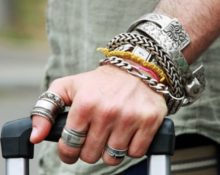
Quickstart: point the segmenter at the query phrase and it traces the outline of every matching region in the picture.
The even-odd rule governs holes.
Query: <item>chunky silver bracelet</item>
[[[140,34],[146,33],[150,35],[154,39],[169,53],[169,49],[164,47],[168,42],[168,38],[163,34],[166,34],[173,42],[173,48],[176,49],[176,53],[181,53],[181,50],[185,48],[190,42],[190,38],[186,31],[183,28],[183,27],[178,20],[174,18],[172,19],[167,16],[157,13],[151,13],[146,15],[145,15],[140,18],[136,21],[129,27],[128,32],[132,31],[136,33],[142,33]],[[185,99],[183,104],[186,105],[190,104],[196,101],[201,95],[205,88],[204,68],[202,65],[193,71],[190,70],[187,62],[181,54],[175,56],[175,54],[172,55],[172,50],[171,55],[174,59],[182,73],[182,77],[186,93],[187,98]],[[153,28],[148,26],[154,24],[156,25]],[[160,31],[157,31],[159,27]]]
[[[135,30],[144,35],[150,37],[156,41],[163,49],[167,51],[167,52],[173,59],[177,66],[180,70],[181,75],[183,78],[184,81],[186,79],[186,75],[188,75],[189,70],[189,66],[180,50],[179,49],[179,45],[175,42],[162,30],[155,24],[151,22],[149,22],[141,24],[135,28]]]
[[[127,31],[131,32],[136,30],[142,34],[147,35],[153,38],[160,46],[164,48],[167,52],[174,60],[180,70],[181,75],[184,82],[188,77],[186,76],[190,76],[192,72],[190,72],[189,66],[181,51],[183,49],[190,43],[190,38],[186,31],[183,28],[183,27],[179,21],[175,18],[170,18],[167,16],[157,13],[150,13],[148,14],[143,16],[132,24]]]
[[[183,28],[183,27],[179,21],[175,18],[173,18],[173,19],[167,16],[157,13],[150,13],[141,17],[136,21],[129,27],[128,32],[130,32],[134,30],[138,25],[148,22],[152,22],[154,23],[164,31],[178,46],[179,50],[181,50],[185,48],[190,42],[190,38],[186,31]]]

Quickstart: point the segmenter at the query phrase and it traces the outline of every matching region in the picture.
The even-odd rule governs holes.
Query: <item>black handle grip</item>
[[[67,112],[65,112],[61,114],[60,113],[59,117],[57,117],[56,121],[53,126],[50,133],[45,140],[55,142],[57,142],[61,136],[62,131],[64,126],[66,122]]]
[[[31,159],[29,158],[33,158],[33,152],[34,146],[29,141],[30,136],[32,128],[32,123],[30,117],[25,118],[9,122],[4,125],[1,132],[1,140],[2,154],[4,158],[17,158],[21,157]],[[174,137],[175,139],[174,130],[174,126],[171,120],[166,118],[162,124],[155,137],[147,154],[147,155],[151,154],[161,154],[172,155],[174,150]],[[52,128],[51,132],[45,140],[57,142],[61,135],[64,126],[66,121],[67,112],[60,114]]]
[[[27,159],[33,158],[33,154],[34,148],[33,144],[30,143],[29,140],[32,129],[32,122],[30,118],[31,117],[27,118],[24,118],[12,121],[5,123],[2,129],[1,134],[1,140],[2,156],[5,158],[29,158]]]
[[[165,118],[162,124],[158,130],[150,146],[146,155],[172,155],[174,154],[175,144],[175,131],[174,124],[172,120],[168,118]]]

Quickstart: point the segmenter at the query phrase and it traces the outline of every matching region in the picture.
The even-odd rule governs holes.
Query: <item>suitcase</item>
[[[1,141],[2,155],[6,160],[6,175],[29,175],[29,159],[32,159],[34,156],[34,145],[29,142],[29,138],[31,133],[32,127],[32,122],[30,118],[31,117],[27,117],[5,123],[2,129],[1,134]],[[174,125],[171,119],[165,118],[154,139],[146,155],[148,156],[147,162],[147,166],[148,172],[146,172],[146,175],[171,175],[171,165],[170,158],[173,154],[174,150],[175,136],[174,129]],[[67,112],[60,114],[49,135],[45,140],[55,142],[57,142],[61,135],[62,130],[66,122]]]

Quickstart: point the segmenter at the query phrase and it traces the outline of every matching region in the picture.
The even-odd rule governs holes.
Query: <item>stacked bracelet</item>
[[[110,64],[125,70],[129,73],[139,78],[155,91],[164,94],[168,109],[168,114],[175,114],[181,106],[193,103],[201,94],[205,87],[203,70],[205,69],[201,66],[196,71],[191,71],[181,51],[183,49],[191,42],[188,34],[187,34],[177,19],[172,19],[164,15],[152,13],[144,16],[130,26],[128,33],[123,33],[116,36],[107,44],[107,48],[100,49],[106,57],[106,59],[102,60],[100,64]],[[132,60],[129,63],[124,60]]]
[[[147,37],[151,37],[153,39],[171,56],[173,60],[176,64],[183,80],[183,85],[186,93],[186,97],[183,103],[185,105],[190,104],[197,100],[201,95],[205,87],[204,68],[201,64],[196,70],[192,71],[189,68],[189,66],[182,53],[181,52],[190,42],[190,37],[184,29],[180,22],[176,18],[171,18],[162,14],[156,13],[151,13],[141,17],[141,18],[136,21],[129,27],[128,32],[136,33],[141,34]]]
[[[145,75],[141,73],[137,67],[125,61],[121,58],[114,56],[111,57],[107,57],[106,59],[100,61],[100,65],[110,64],[115,66],[126,71],[130,74],[139,78],[151,88],[155,91],[164,95],[166,100],[167,100],[167,104],[171,104],[172,103],[171,100],[169,100],[167,99],[171,99],[177,101],[182,101],[183,99],[183,97],[179,98],[178,97],[174,97],[170,92],[168,86],[165,85],[161,83],[157,83],[159,82],[150,76]]]
[[[107,57],[115,56],[120,57],[122,58],[131,60],[142,65],[142,66],[151,70],[154,72],[159,76],[160,82],[164,82],[166,79],[166,81],[168,80],[165,73],[164,72],[160,67],[155,64],[144,60],[143,58],[136,55],[131,52],[126,51],[122,51],[118,50],[109,51],[109,49],[105,48],[99,48],[98,50],[100,51]]]
[[[162,30],[155,24],[151,22],[147,22],[149,23],[146,23],[139,25],[136,29],[138,32],[146,36],[151,37],[165,50],[166,50],[169,55],[173,58],[174,58],[174,62],[176,63],[180,70],[180,72],[184,78],[186,77],[187,73],[189,70],[189,66],[180,50],[179,49],[179,45],[170,38],[169,35]]]
[[[131,33],[123,33],[116,36],[109,42],[107,46],[110,50],[114,50],[118,47],[125,44],[131,44],[135,46],[139,46],[149,51],[149,52],[157,57],[157,61],[159,66],[162,67],[166,74],[169,79],[171,91],[174,96],[179,97],[183,96],[184,92],[182,90],[182,79],[177,68],[172,59],[158,44],[149,38],[144,37],[144,36]]]
[[[170,94],[168,87],[161,83],[157,83],[159,82],[153,78],[149,76],[147,76],[141,73],[136,66],[132,65],[129,63],[125,61],[121,58],[114,56],[110,57],[108,57],[105,59],[100,61],[100,65],[110,64],[122,69],[128,72],[128,73],[141,79],[145,82],[153,89],[157,92],[159,92],[165,94]]]

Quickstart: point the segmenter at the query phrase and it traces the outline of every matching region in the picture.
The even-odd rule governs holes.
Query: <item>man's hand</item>
[[[57,94],[63,99],[66,105],[71,107],[67,118],[66,127],[78,131],[87,131],[87,134],[85,142],[80,149],[67,146],[61,138],[58,144],[59,154],[62,161],[69,164],[76,162],[79,158],[88,163],[94,163],[102,157],[105,163],[112,165],[118,165],[122,160],[111,157],[105,150],[106,145],[119,150],[128,149],[128,156],[135,157],[140,157],[145,154],[155,134],[167,112],[167,109],[165,101],[162,95],[155,92],[151,89],[139,79],[121,70],[109,65],[108,65],[97,68],[97,69],[93,71],[63,78],[55,80],[51,85],[48,90]],[[51,128],[50,122],[44,118],[39,116],[33,116],[33,131],[30,139],[32,143],[39,143],[47,136]]]

